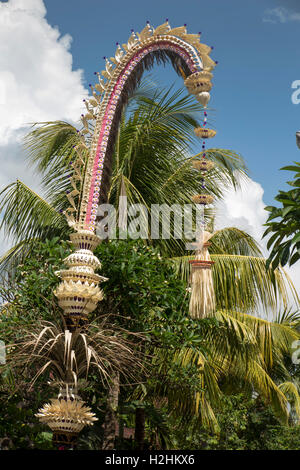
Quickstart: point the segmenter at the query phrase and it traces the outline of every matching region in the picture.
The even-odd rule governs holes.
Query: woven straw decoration
[[[85,425],[92,425],[97,419],[91,411],[90,407],[86,406],[82,400],[67,400],[51,399],[49,403],[45,404],[36,415],[42,423],[46,424],[50,427],[52,431],[67,433],[69,432],[74,433],[79,433]]]
[[[196,136],[201,138],[203,139],[212,138],[216,135],[216,131],[211,129],[199,127],[197,128],[195,128],[194,131]]]
[[[211,268],[213,263],[211,260],[208,250],[209,243],[208,242],[212,235],[211,233],[204,231],[202,244],[197,251],[195,259],[191,262],[192,266],[192,284],[189,311],[191,317],[197,319],[208,317],[215,311],[215,298],[212,274]]]
[[[215,165],[213,164],[215,163],[209,160],[203,159],[201,160],[194,160],[193,163],[193,167],[199,171],[204,172],[210,171]]]
[[[74,328],[78,327],[80,320],[86,321],[88,314],[96,309],[97,303],[103,299],[103,292],[98,286],[99,283],[108,280],[102,276],[95,274],[94,270],[101,267],[101,264],[97,257],[93,255],[93,251],[101,241],[99,237],[88,231],[83,230],[70,235],[72,243],[76,246],[76,251],[68,256],[64,261],[69,269],[56,272],[63,280],[58,286],[54,293],[58,299],[59,306],[63,309],[65,318],[70,328]]]
[[[212,204],[213,202],[213,196],[206,194],[199,194],[194,196],[193,195],[192,199],[195,204],[204,204],[204,205],[208,204]]]

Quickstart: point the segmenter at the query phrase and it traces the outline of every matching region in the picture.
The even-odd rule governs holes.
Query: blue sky
[[[214,108],[213,123],[218,132],[213,146],[233,149],[243,155],[250,170],[250,176],[262,185],[265,191],[264,202],[270,205],[278,189],[286,188],[285,181],[291,176],[287,173],[279,172],[279,168],[300,157],[299,151],[295,145],[295,131],[300,129],[300,105],[292,104],[291,97],[292,92],[291,85],[294,80],[300,79],[300,21],[300,2],[289,0],[278,1],[272,0],[188,0],[184,2],[177,0],[154,0],[147,2],[132,0],[127,1],[77,0],[45,0],[48,21],[52,26],[57,25],[62,34],[70,34],[73,39],[71,50],[73,57],[73,67],[83,69],[85,85],[95,81],[93,74],[94,70],[101,70],[104,62],[102,57],[112,55],[115,50],[115,42],[126,42],[131,28],[140,31],[148,19],[153,26],[160,24],[167,18],[173,27],[187,23],[189,32],[202,32],[202,41],[215,47],[213,58],[220,62],[215,70],[214,85],[210,106]],[[154,69],[153,73],[162,84],[174,83],[182,85],[169,66],[165,71]]]

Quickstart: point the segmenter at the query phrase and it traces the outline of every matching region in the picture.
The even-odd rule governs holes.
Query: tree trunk
[[[117,413],[120,386],[119,381],[119,373],[116,373],[112,378],[112,382],[108,394],[107,402],[107,406],[105,415],[103,429],[104,427],[102,450],[113,450],[115,445],[115,440],[117,425],[118,424]]]
[[[142,451],[144,450],[145,430],[145,409],[143,408],[136,408],[135,423],[135,444],[136,450]]]

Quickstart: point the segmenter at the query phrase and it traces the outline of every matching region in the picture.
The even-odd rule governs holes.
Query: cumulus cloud
[[[0,189],[19,178],[34,189],[38,189],[38,180],[33,176],[32,169],[27,168],[25,155],[21,144],[23,136],[28,130],[31,123],[58,119],[76,123],[82,111],[82,100],[88,93],[83,84],[83,70],[72,70],[71,38],[69,35],[61,36],[58,28],[50,26],[45,18],[46,10],[43,0],[10,0],[6,2],[0,2],[0,163],[1,167],[0,176]],[[4,251],[2,241],[0,251]]]
[[[265,228],[263,225],[267,220],[268,214],[264,209],[265,205],[263,198],[264,191],[261,185],[249,178],[243,178],[240,182],[240,188],[235,191],[234,189],[227,190],[224,195],[224,199],[216,204],[216,215],[215,228],[218,229],[226,227],[236,227],[245,231],[254,237],[259,243],[265,257],[268,256],[267,244],[267,239],[261,239]],[[298,263],[291,267],[284,267],[293,282],[300,297],[300,264]]]
[[[300,21],[300,13],[296,11],[289,10],[283,7],[278,7],[274,8],[265,10],[263,18],[263,22],[276,23],[285,23],[293,21]]]
[[[10,0],[6,3],[0,2],[0,162],[1,166],[0,187],[19,177],[29,184],[33,179],[25,166],[25,159],[21,145],[22,137],[28,129],[29,123],[59,119],[76,122],[81,114],[82,104],[82,98],[88,94],[82,83],[84,73],[80,70],[72,71],[72,56],[70,52],[71,39],[69,35],[61,37],[59,30],[48,24],[45,18],[46,10],[42,0]]]
[[[257,239],[261,243],[261,248],[265,251],[264,243],[261,242],[262,237],[264,230],[263,225],[267,218],[267,213],[264,209],[265,205],[263,201],[263,196],[264,190],[260,184],[248,178],[243,178],[240,182],[240,187],[235,190],[234,188],[225,190],[224,199],[220,201],[216,204],[216,229],[231,226],[237,227],[245,231]]]
[[[49,25],[45,18],[46,10],[42,0],[10,0],[6,3],[0,2],[0,96],[1,100],[0,127],[0,145],[8,144],[14,137],[13,133],[34,121],[64,119],[76,121],[80,114],[82,98],[87,94],[82,84],[82,70],[72,71],[72,56],[70,52],[71,39],[69,35],[61,37],[59,30]]]

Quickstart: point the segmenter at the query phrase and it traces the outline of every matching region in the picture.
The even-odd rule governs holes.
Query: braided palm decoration
[[[127,44],[117,45],[115,56],[106,60],[105,70],[100,73],[96,72],[98,83],[94,86],[90,85],[91,97],[85,101],[87,112],[81,116],[83,127],[80,133],[80,143],[74,148],[77,156],[73,165],[74,171],[71,177],[72,191],[67,195],[70,205],[65,214],[69,224],[75,230],[70,239],[77,250],[66,258],[65,263],[69,268],[57,273],[62,280],[55,292],[60,306],[63,310],[67,328],[71,333],[81,328],[88,322],[88,315],[96,308],[97,304],[102,298],[102,292],[98,285],[106,279],[94,272],[101,267],[99,260],[92,253],[101,240],[95,233],[98,205],[107,202],[111,174],[113,149],[122,112],[130,95],[137,85],[145,69],[152,67],[154,62],[163,63],[169,60],[177,73],[184,77],[188,90],[205,108],[210,98],[212,71],[217,63],[209,57],[212,48],[200,42],[200,34],[188,34],[185,26],[171,28],[168,21],[154,29],[149,23],[139,34],[132,31]],[[72,442],[83,425],[92,424],[94,417],[75,394],[71,401],[69,394],[65,392],[65,396],[46,405],[40,411],[38,415],[42,422],[47,423],[55,433],[57,440]],[[195,129],[196,134],[203,138],[211,137],[215,132],[204,127]],[[90,152],[86,160],[87,147],[85,143],[85,137],[91,139]]]

